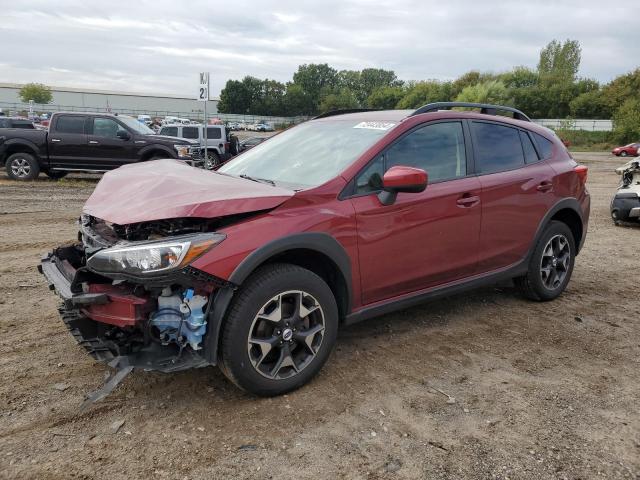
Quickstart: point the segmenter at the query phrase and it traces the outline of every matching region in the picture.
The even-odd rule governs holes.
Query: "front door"
[[[106,117],[94,117],[91,122],[91,126],[87,140],[89,160],[93,168],[106,170],[115,168],[124,164],[129,163],[133,160],[134,142],[133,136],[118,122],[115,119]],[[129,135],[125,138],[118,137],[119,132],[124,132]]]
[[[361,172],[356,179],[356,193],[351,199],[356,213],[359,257],[363,303],[367,304],[454,281],[472,275],[476,270],[481,215],[480,200],[480,183],[476,177],[467,175],[467,148],[462,121],[445,121],[420,126],[399,139]],[[397,165],[421,168],[428,172],[429,184],[424,192],[418,193],[399,193],[395,202],[388,206],[382,205],[377,197],[376,176],[382,176],[387,169]]]

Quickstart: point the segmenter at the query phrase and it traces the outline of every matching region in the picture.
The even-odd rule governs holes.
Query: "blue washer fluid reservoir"
[[[188,289],[184,292],[183,301],[181,307],[181,311],[185,316],[180,333],[193,350],[198,350],[202,348],[201,344],[202,338],[206,332],[207,323],[205,317],[205,313],[204,308],[208,300],[206,296],[194,295],[193,289]]]

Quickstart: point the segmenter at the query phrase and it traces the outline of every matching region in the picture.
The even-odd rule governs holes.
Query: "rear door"
[[[525,130],[497,122],[483,121],[471,121],[470,126],[473,139],[475,167],[481,186],[482,221],[479,250],[478,268],[481,273],[513,265],[524,257],[530,248],[537,229],[544,216],[555,201],[553,190],[554,171],[537,152],[530,134]]]
[[[51,168],[84,169],[87,165],[87,125],[88,117],[84,115],[68,114],[61,114],[59,115],[54,115],[53,123],[50,127],[48,138],[49,162]]]

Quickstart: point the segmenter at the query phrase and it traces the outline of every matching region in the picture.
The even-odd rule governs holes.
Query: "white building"
[[[53,97],[52,103],[45,105],[34,105],[34,110],[38,112],[71,111],[107,111],[132,115],[145,114],[161,117],[168,115],[196,119],[202,119],[204,104],[193,97],[126,92],[95,90],[67,87],[50,87]],[[0,83],[0,107],[6,113],[13,111],[17,112],[29,109],[29,105],[22,102],[19,97],[19,91],[23,85],[10,83]],[[207,112],[209,116],[217,112],[218,99],[212,99],[207,104]]]

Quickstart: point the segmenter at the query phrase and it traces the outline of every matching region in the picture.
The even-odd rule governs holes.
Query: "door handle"
[[[457,205],[464,208],[468,208],[473,206],[479,203],[480,199],[478,196],[469,194],[465,194],[456,201]]]
[[[100,142],[97,141],[91,140],[87,143],[96,145]]]
[[[537,190],[541,192],[545,192],[549,191],[553,189],[553,185],[552,182],[548,181],[543,181],[537,186]]]
[[[55,143],[62,141],[59,139],[52,138],[51,141],[53,142],[57,142]]]

